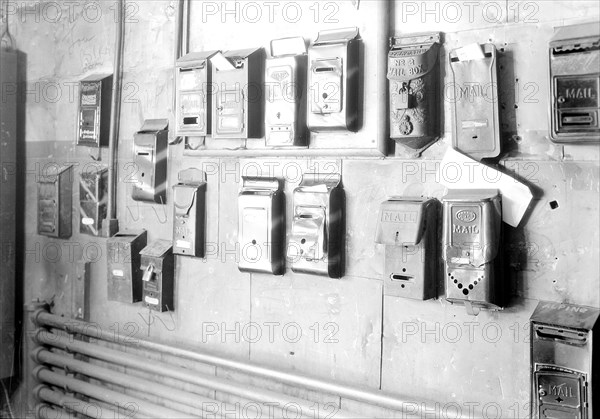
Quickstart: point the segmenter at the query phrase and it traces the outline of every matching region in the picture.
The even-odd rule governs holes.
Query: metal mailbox
[[[308,119],[308,126],[311,131],[345,130],[354,131],[358,130],[359,64],[359,31],[356,27],[321,31],[316,39],[309,49],[308,54],[309,67],[308,72],[308,107],[307,111]]]
[[[108,184],[107,185],[108,171],[106,167],[96,171],[86,171],[81,173],[79,184],[79,199],[80,221],[80,233],[86,234],[94,236],[99,236],[101,232],[101,223],[106,217],[107,194]]]
[[[293,205],[293,224],[287,252],[288,259],[294,272],[322,275],[337,278],[342,277],[344,272],[345,222],[344,216],[345,208],[345,195],[341,183],[341,176],[337,174],[311,174],[303,174],[301,184],[294,190]]]
[[[285,244],[285,221],[284,217],[285,199],[280,180],[275,178],[243,177],[243,184],[238,198],[239,210],[239,261],[238,266],[240,271],[251,272],[262,272],[277,275],[283,275],[285,268],[284,256]]]
[[[135,134],[134,139],[134,158],[135,170],[132,177],[134,183],[132,193],[132,198],[137,201],[144,201],[162,204],[166,204],[167,158],[168,148],[168,120],[164,119],[155,119],[153,120],[146,120],[140,131]]]
[[[390,50],[388,56],[389,101],[390,111],[390,137],[409,149],[416,150],[423,150],[438,139],[440,135],[440,67],[439,54],[441,39],[440,33],[434,32],[408,36],[394,37],[390,38]]]
[[[393,296],[425,300],[437,297],[437,274],[439,266],[437,262],[437,231],[438,201],[430,198],[407,198],[395,197],[381,204],[377,228],[376,243],[385,244],[384,294]]]
[[[109,301],[117,301],[125,303],[134,303],[142,301],[142,272],[140,268],[141,257],[140,252],[147,244],[147,231],[122,231],[107,240],[108,264],[108,282],[107,295]]]
[[[494,158],[500,155],[501,145],[498,102],[497,68],[497,53],[494,44],[472,45],[454,50],[450,54],[450,63],[454,81],[454,96],[452,100],[454,104],[454,128],[453,147],[477,160],[484,158]]]
[[[565,418],[588,419],[593,418],[594,407],[598,408],[599,396],[593,392],[600,376],[600,358],[597,346],[600,342],[598,335],[598,321],[600,310],[596,308],[560,303],[540,301],[530,319],[531,335],[531,417],[537,419],[561,419]]]
[[[175,254],[198,257],[203,257],[205,250],[205,217],[206,177],[205,173],[198,169],[193,168],[179,172],[179,183],[173,186],[174,216],[173,235],[173,253]]]
[[[146,306],[153,310],[162,312],[174,310],[174,259],[172,245],[171,241],[163,240],[156,240],[148,245],[140,252],[141,258],[141,269],[143,273],[142,279],[143,285],[143,301]]]
[[[585,24],[567,26],[556,29],[555,34],[549,45],[551,93],[551,121],[550,138],[557,143],[598,143],[600,139],[600,107],[598,95],[600,88],[600,29],[597,22]]]
[[[266,146],[273,147],[305,146],[309,135],[306,123],[306,80],[307,58],[305,40],[301,37],[271,40],[271,57],[266,60],[265,79],[266,100],[265,105],[265,124]]]
[[[256,138],[261,138],[264,124],[263,115],[264,52],[263,48],[250,49],[222,52],[217,53],[211,57],[212,67],[212,78],[216,89],[213,102],[212,121],[212,137],[220,139],[225,138],[239,139]]]
[[[450,190],[443,198],[443,239],[442,243],[446,289],[446,299],[453,304],[464,304],[469,314],[477,314],[480,308],[493,309],[500,309],[502,297],[500,288],[502,256],[501,248],[502,238],[501,198],[497,190]]]
[[[39,177],[38,182],[38,234],[58,238],[69,238],[72,234],[72,194],[73,172],[71,164],[63,166],[51,166],[44,175]]]
[[[208,52],[193,52],[185,55],[176,61],[176,136],[208,136],[211,132],[212,86],[212,75],[210,58],[219,51],[212,51]]]
[[[112,75],[108,74],[96,74],[87,77],[80,81],[79,88],[79,107],[77,141],[77,145],[96,147],[107,146],[110,133],[110,121],[112,94]]]

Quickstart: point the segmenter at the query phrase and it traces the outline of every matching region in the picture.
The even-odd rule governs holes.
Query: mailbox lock
[[[146,269],[143,276],[143,281],[148,282],[151,280],[154,273],[155,268],[154,265],[150,264]]]
[[[541,397],[543,397],[547,395],[547,393],[544,389],[540,387],[539,392],[538,390],[538,395]]]

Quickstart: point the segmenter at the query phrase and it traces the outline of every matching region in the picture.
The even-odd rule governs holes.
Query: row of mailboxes
[[[307,146],[308,131],[356,130],[358,118],[358,28],[345,29],[321,31],[318,37],[307,51],[304,39],[300,37],[274,40],[271,44],[271,56],[265,60],[264,50],[259,48],[221,52],[215,51],[188,54],[177,61],[176,136],[211,136],[216,139],[233,138],[262,138],[264,133],[267,145],[273,147]]]
[[[376,242],[385,245],[384,293],[388,295],[423,300],[435,298],[437,294],[439,272],[443,271],[446,299],[451,303],[465,305],[469,313],[476,314],[480,308],[499,309],[502,305],[501,275],[502,261],[501,247],[502,243],[501,198],[497,190],[450,190],[442,199],[441,215],[438,201],[430,198],[408,198],[396,197],[382,203],[379,215]],[[441,260],[438,256],[439,249],[438,228],[439,219],[442,223]],[[440,259],[443,263],[443,270],[439,265]]]

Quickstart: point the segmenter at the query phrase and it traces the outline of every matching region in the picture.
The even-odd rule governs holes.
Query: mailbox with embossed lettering
[[[376,243],[385,244],[384,294],[389,295],[424,300],[437,297],[436,282],[438,269],[437,256],[437,218],[438,200],[426,198],[409,198],[395,197],[381,204],[377,228]]]
[[[496,47],[492,44],[473,44],[450,51],[450,64],[453,76],[453,96],[448,99],[454,103],[454,128],[453,147],[477,160],[484,158],[494,158],[500,155],[501,145],[498,99],[497,68],[497,56]]]
[[[598,95],[600,84],[600,26],[595,22],[593,23],[568,26],[557,28],[554,36],[549,45],[551,93],[551,123],[550,138],[557,143],[598,143],[600,139],[600,109]]]
[[[594,417],[593,408],[598,406],[600,394],[597,390],[595,395],[593,388],[600,378],[600,358],[597,346],[600,342],[598,335],[598,320],[600,316],[600,309],[570,304],[540,301],[530,319],[531,335],[531,417],[536,419],[565,418],[590,419]]]
[[[440,80],[439,67],[440,33],[424,33],[415,35],[390,38],[390,50],[388,56],[389,101],[390,109],[390,137],[411,150],[421,151],[437,140],[440,135]]]
[[[445,264],[446,298],[451,304],[464,304],[469,314],[477,314],[481,308],[490,309],[500,309],[502,302],[501,286],[502,256],[501,248],[502,238],[501,198],[497,190],[450,190],[443,198],[443,230],[442,257]]]

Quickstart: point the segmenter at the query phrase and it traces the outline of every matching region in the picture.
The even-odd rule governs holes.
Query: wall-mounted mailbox
[[[218,51],[209,52],[193,52],[186,55],[177,60],[176,67],[176,136],[208,136],[211,132],[212,86],[212,75],[210,58]]]
[[[173,186],[174,216],[173,237],[173,253],[175,254],[198,257],[204,257],[205,233],[205,207],[206,185],[206,176],[204,172],[198,169],[193,168],[179,172],[179,183]]]
[[[440,73],[439,54],[441,39],[441,34],[437,32],[390,38],[390,50],[388,56],[388,65],[390,120],[390,137],[409,149],[416,150],[423,150],[440,137]]]
[[[407,198],[395,197],[381,204],[377,228],[376,243],[385,244],[384,294],[392,296],[426,300],[437,296],[436,282],[438,269],[437,258],[437,227],[438,207],[436,199],[420,198]]]
[[[134,183],[132,193],[132,198],[137,201],[144,201],[162,204],[166,204],[166,190],[168,139],[168,120],[164,119],[156,119],[154,120],[146,120],[140,131],[135,134],[134,139],[134,161],[135,169],[132,178]]]
[[[147,244],[147,231],[122,231],[107,240],[108,264],[108,286],[107,293],[109,301],[117,301],[125,303],[134,303],[142,301],[142,272],[140,268],[141,257],[140,252]]]
[[[501,271],[502,255],[501,248],[502,230],[501,198],[497,190],[450,190],[443,198],[443,239],[442,246],[446,284],[446,299],[453,304],[464,304],[469,314],[477,314],[480,308],[493,309],[501,309]]]
[[[79,82],[79,107],[77,141],[77,145],[89,146],[94,147],[107,146],[110,132],[110,121],[112,94],[112,75],[99,74],[89,76]]]
[[[257,48],[217,53],[211,57],[212,69],[212,78],[215,89],[212,117],[212,137],[220,139],[227,138],[241,139],[252,138],[261,138],[264,124],[263,115],[264,62],[265,58],[263,48]]]
[[[171,241],[163,240],[156,240],[148,245],[140,252],[141,258],[141,263],[143,290],[143,301],[146,306],[153,310],[162,312],[167,311],[174,311],[174,259]]]
[[[294,190],[293,203],[293,220],[292,231],[288,246],[287,255],[294,272],[322,275],[337,278],[342,277],[344,272],[345,196],[341,183],[341,176],[337,174],[304,174],[300,185]]]
[[[554,36],[550,43],[550,55],[551,129],[550,133],[552,141],[559,143],[598,143],[600,139],[600,104],[598,96],[600,89],[600,28],[596,21],[592,23],[568,26],[557,28]]]
[[[600,378],[600,353],[597,347],[600,343],[598,322],[600,311],[596,308],[551,302],[540,301],[530,319],[531,333],[531,419],[560,419],[565,418],[592,419],[594,408],[598,408],[600,397],[598,391],[594,392]]]
[[[38,234],[58,238],[69,238],[72,234],[72,194],[73,172],[71,165],[59,166],[50,166],[43,175],[38,178]]]
[[[277,275],[283,275],[285,267],[284,257],[285,243],[285,221],[284,217],[285,201],[281,183],[277,178],[243,177],[243,184],[238,198],[239,212],[239,270],[249,272],[262,272]]]
[[[501,144],[498,103],[497,66],[497,55],[495,46],[491,44],[473,44],[454,50],[450,54],[450,63],[454,81],[454,96],[452,100],[454,104],[454,128],[453,147],[477,160],[484,158],[494,158],[500,155]]]
[[[83,171],[80,176],[79,189],[80,229],[80,233],[86,234],[94,236],[99,236],[101,232],[101,223],[106,218],[107,188],[108,168],[103,168],[96,171]]]
[[[308,126],[311,131],[347,130],[355,132],[358,128],[359,67],[359,31],[356,27],[321,31],[316,39],[309,49],[308,54],[309,67],[308,72],[308,93],[307,104]]]
[[[266,60],[265,81],[266,100],[265,105],[265,124],[266,146],[271,147],[279,147],[302,146],[306,145],[309,133],[306,124],[306,76],[307,60],[305,40],[301,37],[271,40],[271,57]]]

